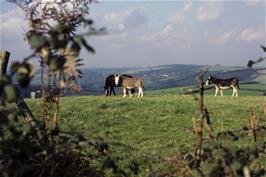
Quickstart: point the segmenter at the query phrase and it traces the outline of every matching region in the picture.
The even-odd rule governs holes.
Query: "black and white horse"
[[[105,96],[111,96],[112,92],[113,92],[114,97],[116,94],[114,88],[115,87],[121,87],[122,79],[125,78],[133,78],[133,76],[127,74],[123,74],[122,76],[121,74],[121,81],[120,79],[118,85],[116,85],[115,80],[115,75],[109,75],[105,80],[104,92]],[[129,91],[134,92],[135,92],[135,89],[132,89]]]
[[[237,98],[238,94],[239,84],[238,82],[240,81],[236,78],[221,79],[217,78],[216,78],[212,76],[209,76],[207,82],[206,80],[206,85],[214,84],[215,88],[216,88],[215,95],[216,97],[220,89],[221,96],[223,96],[223,92],[222,90],[231,88],[233,89],[233,93],[232,96],[236,96]]]

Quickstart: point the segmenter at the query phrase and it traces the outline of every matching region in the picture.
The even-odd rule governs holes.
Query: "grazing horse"
[[[122,81],[121,85],[123,88],[123,97],[126,97],[126,93],[127,89],[139,88],[138,89],[138,97],[143,97],[144,81],[144,79],[142,78],[123,78]],[[119,85],[119,81],[121,77],[120,75],[116,74],[115,77],[115,84],[118,85]],[[131,92],[129,92],[129,96],[131,97],[133,96]]]
[[[236,78],[220,79],[216,78],[212,76],[209,76],[207,82],[206,80],[206,85],[214,84],[215,88],[216,88],[215,95],[216,97],[218,92],[220,89],[221,96],[223,96],[223,92],[222,91],[223,89],[227,89],[231,88],[233,89],[233,93],[232,96],[236,96],[237,98],[238,94],[239,84],[238,82],[240,81]]]
[[[116,95],[115,92],[114,87],[121,87],[121,83],[123,78],[133,78],[132,76],[127,74],[123,74],[122,76],[121,74],[121,80],[120,80],[118,85],[115,84],[115,75],[110,75],[106,78],[105,82],[104,91],[105,96],[111,96],[112,92],[113,92],[114,97]],[[136,91],[133,89],[129,90],[134,93]],[[110,91],[109,89],[110,87]]]

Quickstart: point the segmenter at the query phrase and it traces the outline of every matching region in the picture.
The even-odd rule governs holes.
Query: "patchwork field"
[[[110,146],[110,151],[119,156],[119,162],[122,166],[126,166],[128,162],[137,159],[138,163],[142,164],[140,176],[144,176],[150,173],[154,169],[159,168],[156,161],[147,163],[146,158],[147,154],[153,158],[160,157],[168,157],[173,155],[179,150],[182,145],[191,146],[195,141],[195,136],[192,130],[192,119],[198,116],[197,104],[193,97],[189,95],[162,94],[148,93],[143,99],[133,98],[122,98],[121,95],[114,97],[94,96],[72,97],[66,97],[61,99],[60,112],[60,127],[62,131],[74,131],[83,132],[88,139],[99,137],[103,138],[113,146]],[[233,98],[229,96],[217,97],[207,95],[205,98],[205,104],[209,110],[213,127],[215,132],[227,130],[238,129],[248,125],[248,118],[250,114],[250,110],[254,109],[258,117],[260,117],[261,124],[266,125],[266,116],[262,114],[262,105],[266,103],[265,97],[259,96],[241,96],[237,98]],[[40,104],[38,100],[27,100],[31,109],[38,118],[40,115]],[[240,147],[250,143],[246,142],[240,141],[235,143]]]

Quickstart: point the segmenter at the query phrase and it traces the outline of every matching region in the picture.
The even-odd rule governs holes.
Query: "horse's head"
[[[211,76],[209,76],[207,81],[206,81],[205,85],[209,85],[213,83],[212,82],[213,77]]]
[[[118,86],[119,84],[120,75],[118,74],[113,75],[115,76],[115,85]]]

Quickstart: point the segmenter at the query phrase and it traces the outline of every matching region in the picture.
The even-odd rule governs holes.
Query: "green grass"
[[[192,131],[192,119],[198,116],[197,105],[192,96],[186,95],[149,93],[142,99],[134,98],[122,98],[121,95],[116,97],[93,96],[73,97],[66,97],[61,99],[60,112],[60,128],[65,131],[73,130],[83,132],[87,138],[102,137],[110,142],[118,142],[139,149],[134,152],[113,147],[111,148],[113,152],[123,156],[127,160],[131,159],[138,153],[146,153],[165,157],[170,156],[176,153],[181,145],[191,146],[195,141],[195,136]],[[253,96],[241,96],[237,98],[233,98],[229,96],[219,97],[209,95],[205,97],[205,103],[209,110],[213,127],[216,133],[222,130],[238,129],[244,126],[248,126],[248,119],[251,109],[255,110],[258,116],[260,115],[262,119],[262,123],[266,126],[266,116],[262,116],[262,105],[266,103],[265,97]],[[35,116],[40,117],[40,103],[36,100],[26,100]],[[148,174],[148,170],[142,169],[141,176]],[[239,146],[246,144],[239,141]]]

